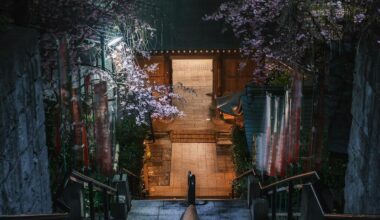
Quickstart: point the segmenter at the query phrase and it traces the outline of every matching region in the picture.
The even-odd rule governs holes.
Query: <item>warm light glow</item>
[[[118,37],[116,38],[115,38],[108,42],[107,46],[112,46],[116,44],[122,40],[124,38],[122,37]]]

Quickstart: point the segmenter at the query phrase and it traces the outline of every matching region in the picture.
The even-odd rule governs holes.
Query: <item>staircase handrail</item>
[[[0,220],[60,220],[67,219],[68,215],[68,213],[55,213],[53,214],[27,214],[9,215],[0,215]]]
[[[256,176],[256,173],[254,169],[250,169],[246,171],[241,174],[233,179],[233,182],[235,182],[240,179],[246,176],[251,175]]]
[[[181,220],[199,220],[199,218],[195,205],[189,205],[186,209],[181,218]]]
[[[320,180],[319,174],[315,171],[311,171],[293,176],[265,185],[258,181],[258,185],[261,192],[267,192],[272,191],[272,196],[276,194],[277,190],[276,191],[277,186],[288,184],[288,191],[290,195],[295,187],[301,184],[295,185],[292,182],[296,181],[308,179],[309,181],[304,182],[300,185],[309,187],[313,193],[313,197],[316,201],[318,205],[318,208],[325,219],[380,219],[380,215],[362,214],[350,214],[344,213],[340,214],[334,213],[327,213],[320,200],[315,188],[314,189],[313,183]],[[232,188],[236,183],[236,181],[244,177],[251,175],[258,177],[254,169],[251,169],[244,172],[234,179],[232,183]],[[288,209],[288,215],[292,216],[292,209]],[[275,214],[272,208],[272,217]],[[234,192],[234,189],[232,189],[232,196]],[[291,199],[291,195],[288,197]],[[287,204],[291,204],[291,201],[290,202]]]
[[[94,196],[93,191],[96,190],[103,193],[104,201],[104,219],[109,219],[109,204],[108,195],[114,195],[118,192],[116,189],[100,182],[75,170],[74,170],[67,173],[64,178],[55,195],[53,201],[55,204],[60,206],[64,209],[69,211],[70,209],[63,203],[59,199],[63,193],[67,186],[70,181],[84,185],[88,186],[89,190],[90,213],[90,219],[93,220],[95,219]]]
[[[98,181],[90,177],[78,172],[74,170],[71,174],[70,176],[70,180],[81,184],[88,183],[86,184],[92,183],[95,190],[102,191],[100,192],[106,191],[107,193],[112,195],[116,193],[117,190],[114,188]]]
[[[311,183],[320,180],[320,178],[317,172],[315,171],[310,171],[312,172],[308,172],[300,174],[286,178],[264,186],[259,182],[260,189],[263,191],[267,191],[271,189],[280,185],[284,185],[285,183],[289,183],[294,181],[301,180],[314,177],[315,179],[315,181],[310,181],[306,183]]]
[[[129,169],[123,168],[122,169],[122,170],[131,176],[135,177],[135,178],[139,179],[139,176],[138,176],[131,171],[127,170]]]
[[[195,195],[196,186],[196,182],[195,175],[190,172],[192,171],[189,171],[188,174],[188,191],[187,200],[188,204],[193,205],[195,205],[196,193]]]
[[[319,210],[321,211],[322,215],[325,219],[380,219],[380,215],[362,214],[358,214],[338,213],[327,213],[323,207],[320,200],[315,188],[314,188],[313,184],[309,183],[308,184],[304,184],[305,186],[310,187],[311,190],[314,198],[316,201],[318,205]]]

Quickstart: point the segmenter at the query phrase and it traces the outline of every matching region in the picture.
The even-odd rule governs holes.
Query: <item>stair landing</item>
[[[231,154],[225,154],[229,152],[225,147],[216,147],[215,143],[173,143],[171,150],[170,179],[168,181],[168,185],[157,184],[153,185],[152,184],[148,185],[148,196],[152,198],[184,198],[187,194],[187,176],[189,169],[196,177],[196,196],[199,198],[230,198],[232,180],[235,178],[234,167]],[[154,175],[155,171],[159,175],[163,175],[154,170],[149,175]]]
[[[132,200],[132,208],[128,215],[128,220],[179,220],[186,209],[188,204],[183,200]],[[245,200],[196,200],[196,206],[197,212],[200,220],[217,220],[221,219],[226,220],[230,219],[233,220],[247,220],[251,219],[250,213]]]

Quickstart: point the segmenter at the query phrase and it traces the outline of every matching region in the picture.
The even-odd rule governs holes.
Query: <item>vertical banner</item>
[[[60,109],[58,109],[58,111],[56,115],[55,126],[55,153],[58,155],[60,153],[62,144],[61,143],[61,116]]]
[[[293,101],[294,99],[293,105],[295,113],[295,124],[294,137],[295,141],[294,146],[293,158],[292,162],[295,163],[297,162],[299,158],[300,142],[300,134],[301,116],[302,96],[302,78],[301,78],[299,73],[296,73],[294,79],[294,96]]]
[[[82,135],[83,151],[83,161],[84,169],[87,170],[88,170],[89,166],[89,150],[88,145],[87,134],[86,127],[84,126],[82,126]]]
[[[72,98],[71,99],[71,111],[73,127],[73,136],[74,134],[73,141],[74,149],[76,158],[75,159],[78,166],[77,169],[81,163],[82,165],[82,158],[83,160],[82,151],[82,124],[80,116],[79,91],[80,80],[78,75],[76,74],[72,74],[71,94]]]
[[[95,128],[96,152],[96,159],[98,168],[101,173],[108,176],[112,175],[112,154],[111,149],[112,145],[111,143],[110,126],[108,112],[107,82],[100,82],[94,85],[94,94],[95,124]]]
[[[269,155],[271,155],[270,147],[272,142],[271,141],[271,109],[271,97],[267,93],[265,104],[266,102],[265,111],[265,133],[265,152],[264,156],[265,160],[265,169],[269,168],[268,167],[269,159]]]

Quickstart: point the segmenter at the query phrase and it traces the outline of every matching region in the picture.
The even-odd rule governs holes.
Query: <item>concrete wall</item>
[[[349,161],[346,173],[345,202],[345,211],[349,213],[380,213],[380,192],[379,188],[380,176],[380,49],[380,44],[377,42],[380,38],[380,34],[376,34],[369,32],[368,36],[364,36],[360,42],[356,57],[355,70],[353,84],[353,96],[351,114],[352,112],[352,121],[350,137],[348,148]],[[379,30],[378,27],[370,30]]]
[[[49,182],[47,149],[45,141],[44,110],[42,92],[42,82],[40,68],[40,60],[38,50],[38,36],[36,32],[27,29],[17,28],[12,28],[0,34],[0,147],[0,214],[35,213],[47,213],[51,212],[51,198]]]

